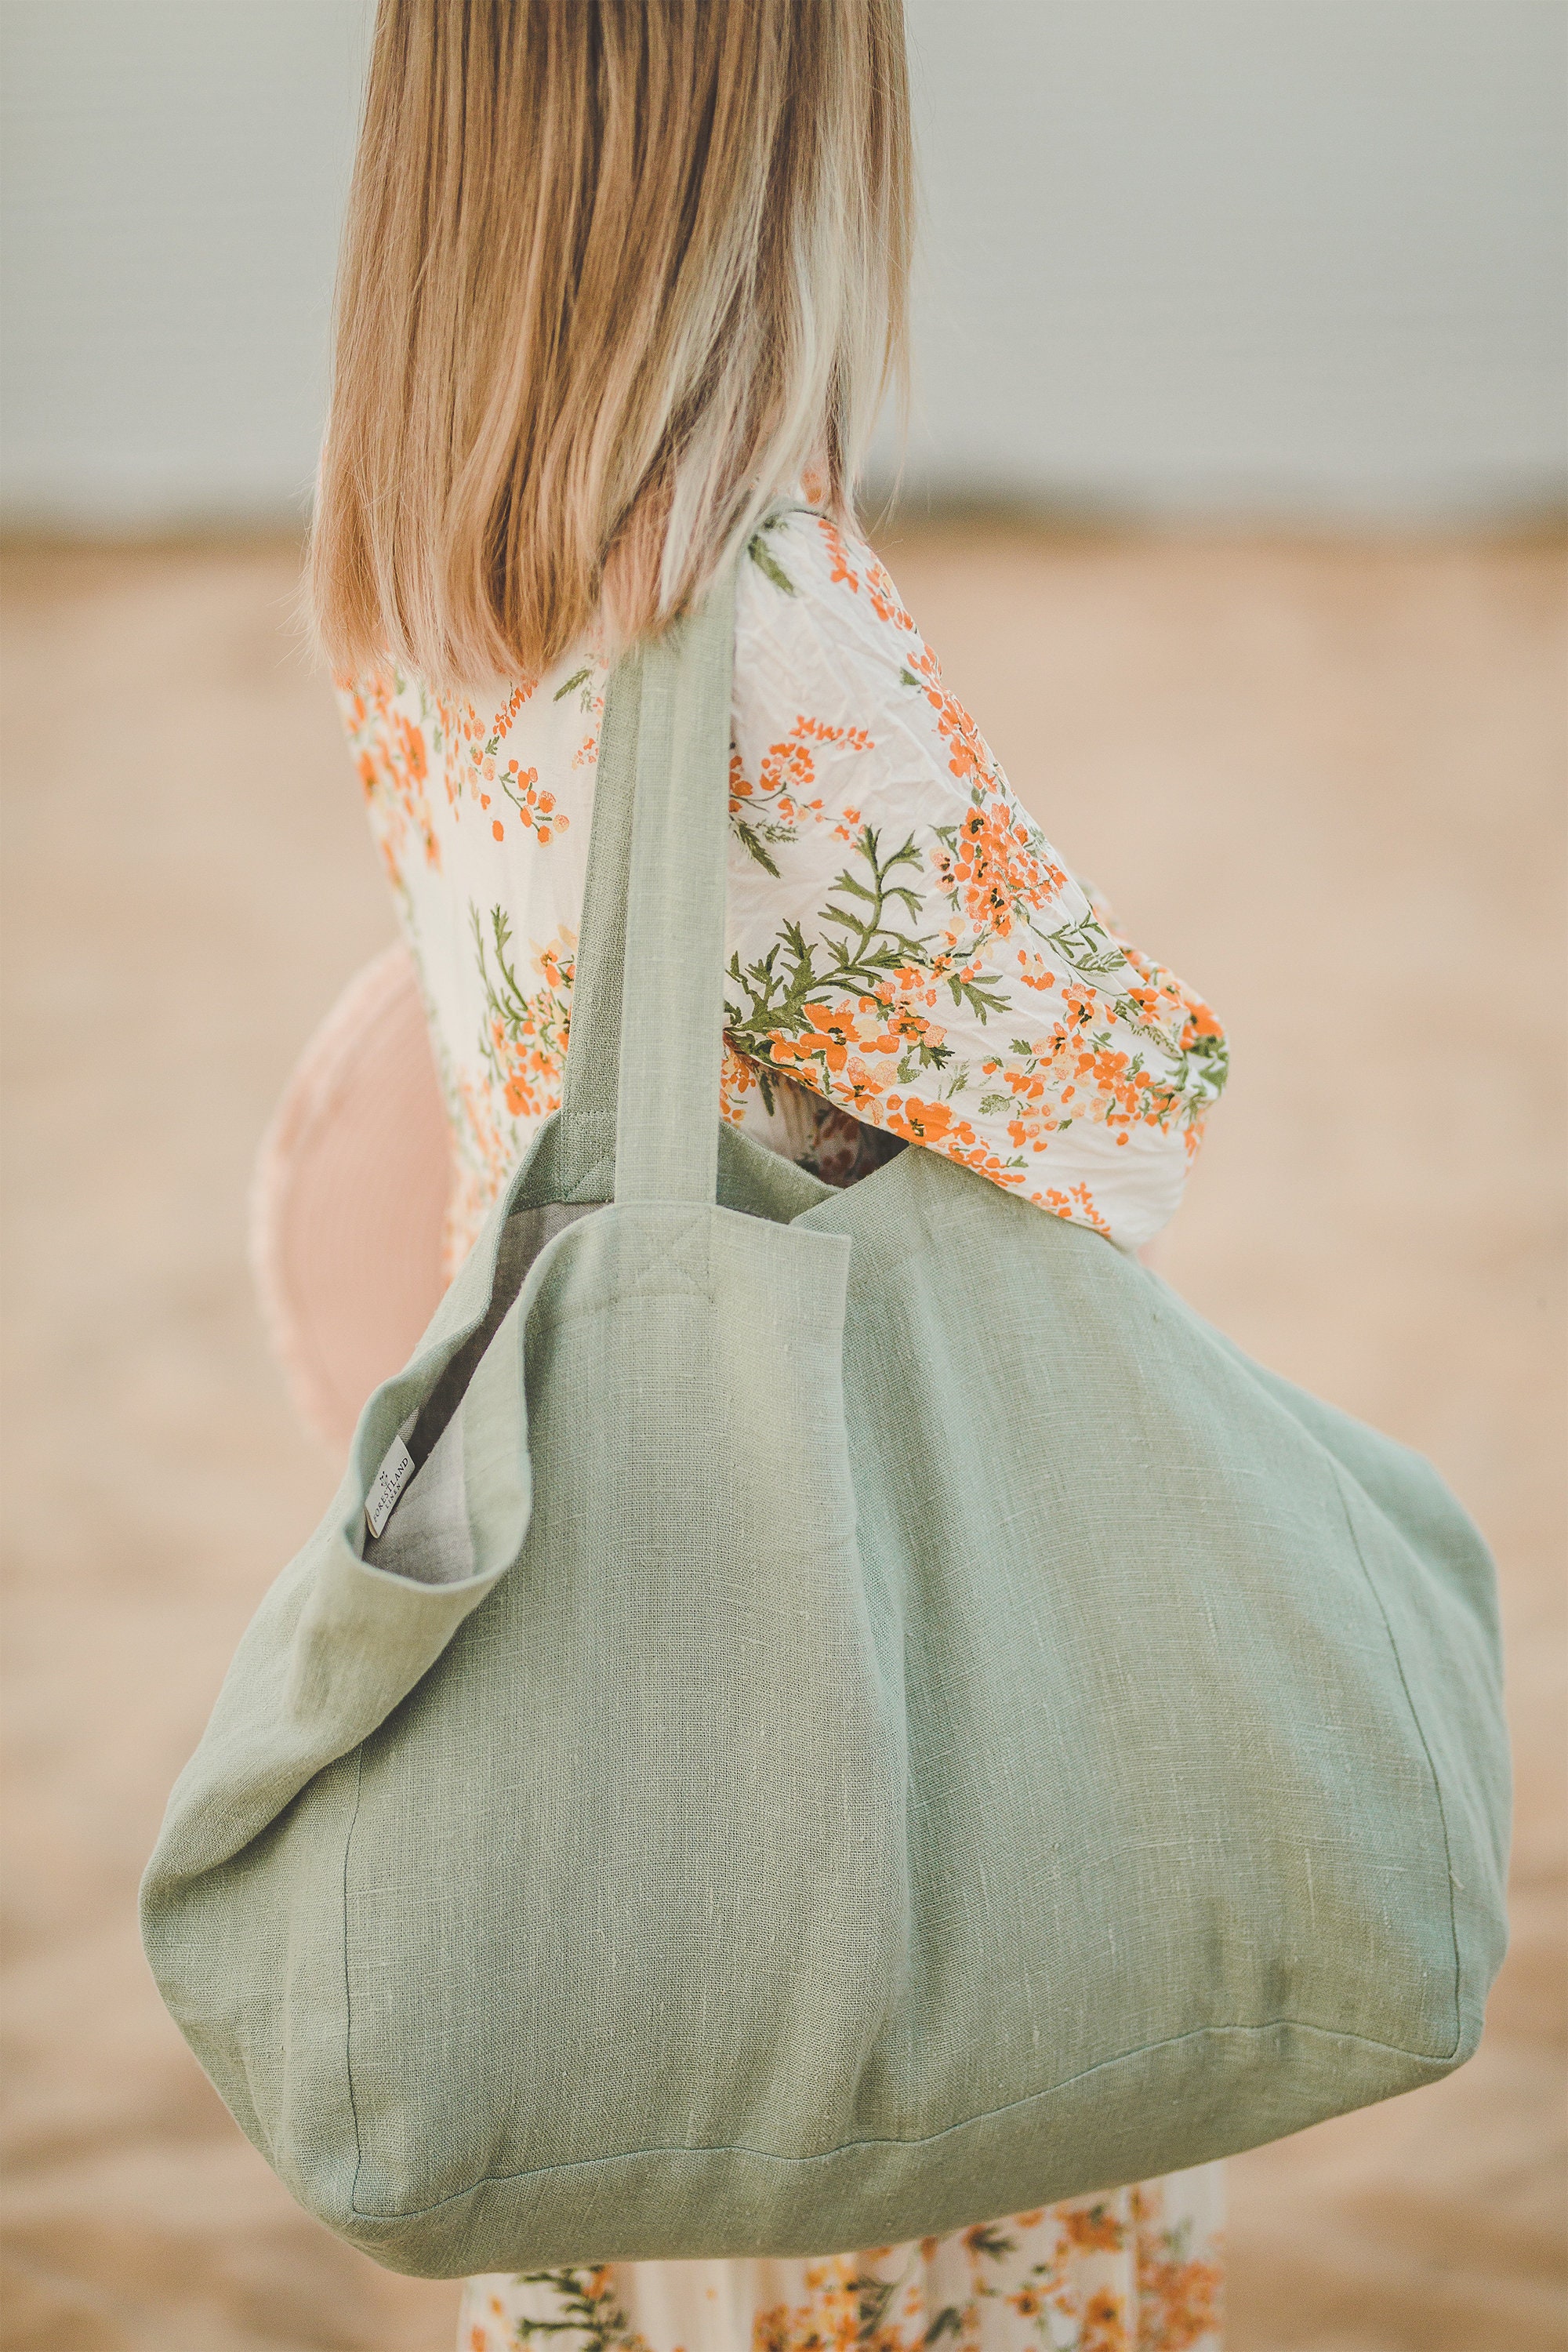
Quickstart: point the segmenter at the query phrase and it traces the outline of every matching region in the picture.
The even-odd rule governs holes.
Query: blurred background
[[[1236,1073],[1162,1270],[1252,1352],[1429,1453],[1496,1547],[1503,1582],[1520,1776],[1514,1948],[1469,2068],[1445,2084],[1240,2159],[1231,2168],[1233,2352],[1522,2352],[1563,2343],[1562,874],[1567,678],[1563,515],[1568,488],[1568,10],[1559,0],[909,0],[923,178],[915,405],[898,498],[877,533],[908,601],[1029,804],[1138,938],[1202,988],[1226,1016]],[[133,1888],[170,1782],[195,1741],[238,1632],[335,1474],[292,1423],[259,1332],[246,1276],[246,1190],[258,1136],[304,1037],[353,971],[392,936],[329,695],[297,620],[298,556],[324,399],[328,307],[367,38],[367,0],[0,0],[9,1857],[6,2343],[31,2352],[446,2352],[451,2288],[395,2280],[329,2240],[294,2210],[202,2080],[141,1963]]]
[[[1564,11],[1558,0],[909,0],[928,232],[918,292],[919,395],[904,481],[910,498],[980,498],[1079,518],[1419,525],[1514,522],[1561,504],[1564,472]],[[371,10],[363,0],[5,0],[5,520],[13,526],[87,533],[293,523],[303,512],[323,410],[331,286]]]

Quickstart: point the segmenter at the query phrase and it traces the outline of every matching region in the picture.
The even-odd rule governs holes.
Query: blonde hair
[[[904,387],[912,178],[901,0],[380,0],[337,290],[334,373],[310,556],[310,593],[321,644],[341,667],[395,656],[426,678],[449,683],[545,669],[601,613],[612,642],[637,637],[685,607],[774,498],[814,471],[818,501],[844,520],[885,390]]]

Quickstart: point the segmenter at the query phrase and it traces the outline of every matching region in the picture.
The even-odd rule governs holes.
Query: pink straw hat
[[[261,1312],[294,1403],[303,1421],[341,1460],[367,1395],[408,1360],[442,1294],[441,1229],[452,1179],[449,1135],[413,963],[404,947],[395,945],[365,967],[347,987],[305,1048],[271,1120],[258,1155],[251,1202],[251,1261]]]

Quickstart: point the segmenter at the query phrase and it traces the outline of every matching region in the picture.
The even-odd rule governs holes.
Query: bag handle
[[[716,1192],[721,1093],[727,816],[735,571],[727,565],[700,610],[620,659],[606,689],[562,1111],[569,1192],[614,1149],[616,1200],[712,1202]]]
[[[569,1199],[591,1183],[600,1164],[614,1161],[625,962],[626,887],[629,872],[641,686],[641,648],[634,647],[617,662],[606,688],[595,776],[583,905],[559,1120],[563,1139],[562,1190]]]

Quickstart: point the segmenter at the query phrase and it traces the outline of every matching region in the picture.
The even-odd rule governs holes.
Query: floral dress
[[[795,508],[753,535],[737,584],[726,942],[724,1116],[835,1184],[854,1181],[903,1144],[934,1149],[1051,1213],[1134,1250],[1168,1222],[1226,1068],[1225,1035],[1203,1001],[1129,942],[1028,816],[869,547],[814,512]],[[454,1270],[492,1201],[561,1097],[609,654],[593,632],[542,677],[490,681],[447,700],[394,667],[337,684],[374,833],[420,981],[454,1141],[446,1258]],[[1221,2174],[1211,2167],[908,2245],[798,2260],[637,2263],[469,2281],[461,2308],[460,2352],[921,2352],[951,2336],[956,2352],[1217,2352]]]

